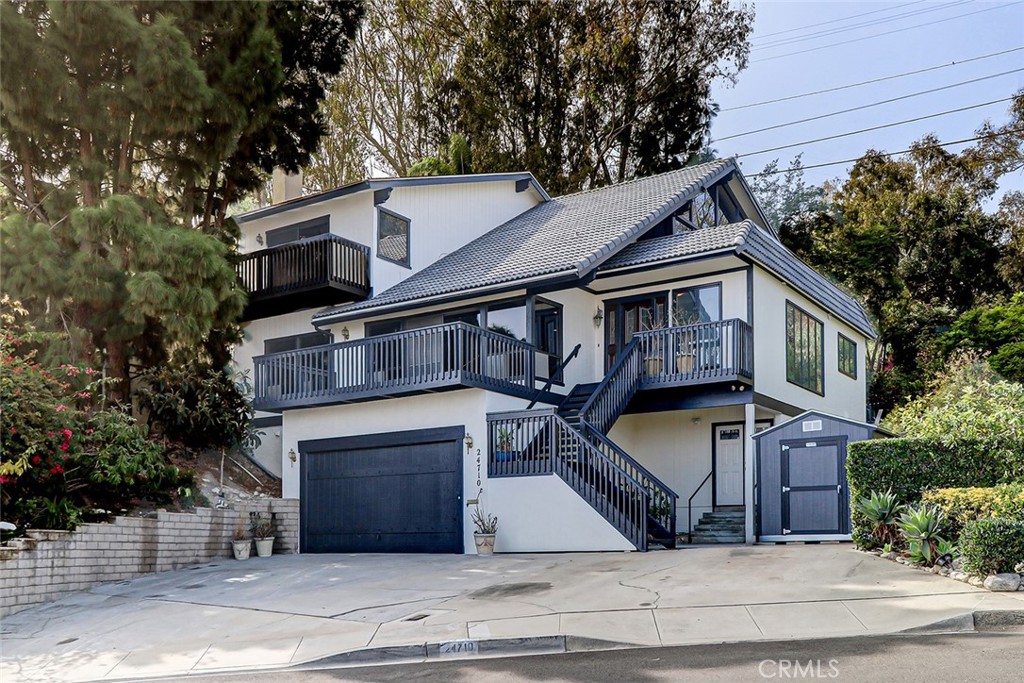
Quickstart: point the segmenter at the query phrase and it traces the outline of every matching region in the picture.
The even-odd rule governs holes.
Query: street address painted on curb
[[[477,655],[478,653],[478,641],[474,640],[459,640],[457,641],[447,641],[439,643],[439,656],[447,657]]]

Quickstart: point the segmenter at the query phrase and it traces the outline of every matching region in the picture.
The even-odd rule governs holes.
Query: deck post
[[[755,431],[755,404],[751,402],[744,404],[744,491],[745,543],[749,545],[754,543],[754,482],[755,460],[755,442],[753,438]]]

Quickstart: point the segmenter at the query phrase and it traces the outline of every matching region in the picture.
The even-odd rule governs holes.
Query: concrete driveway
[[[582,646],[598,647],[592,640],[646,646],[878,634],[917,628],[978,610],[1024,609],[1024,593],[995,594],[852,550],[851,545],[822,545],[699,547],[647,553],[466,556],[362,555],[285,555],[239,562],[228,560],[96,588],[6,617],[0,625],[3,649],[0,677],[6,682],[116,679],[294,665],[328,656],[371,648],[379,657],[445,641],[513,639],[512,644],[526,649],[564,635]]]

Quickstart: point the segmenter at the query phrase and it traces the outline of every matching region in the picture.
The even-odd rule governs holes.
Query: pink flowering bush
[[[118,510],[139,498],[166,498],[179,487],[192,484],[193,474],[170,464],[161,445],[152,441],[130,415],[119,410],[96,407],[96,396],[103,385],[94,369],[65,363],[50,368],[37,360],[40,342],[30,327],[20,325],[24,312],[4,300],[0,312],[4,332],[0,336],[0,507],[4,520],[15,523],[20,528],[45,528],[72,529],[91,509]]]

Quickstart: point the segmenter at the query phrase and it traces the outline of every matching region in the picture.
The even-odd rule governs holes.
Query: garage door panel
[[[417,431],[299,444],[303,454],[303,552],[462,552],[462,484],[461,427],[447,430],[448,440],[437,441],[438,430],[423,430],[424,442],[416,443]],[[344,446],[353,441],[359,441],[349,449]]]

